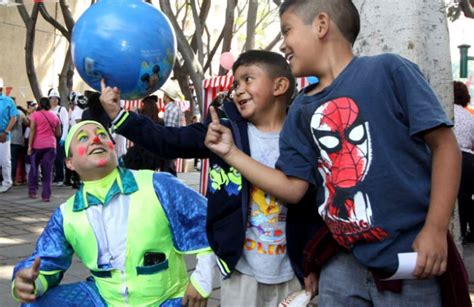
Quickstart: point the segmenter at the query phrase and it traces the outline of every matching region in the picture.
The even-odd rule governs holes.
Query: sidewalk
[[[76,191],[70,187],[59,187],[53,186],[51,202],[45,203],[38,199],[34,200],[27,198],[27,186],[14,187],[6,193],[0,194],[0,307],[11,307],[19,305],[11,297],[11,277],[14,265],[20,260],[30,256],[34,248],[36,240],[49,219],[50,216],[56,208]],[[90,273],[85,269],[77,258],[74,258],[71,267],[66,273],[63,279],[62,283],[70,283],[85,279]],[[177,176],[188,185],[197,190],[199,182],[199,173],[195,172],[193,173],[182,173]],[[218,287],[219,280],[214,282],[217,286],[208,302],[208,306],[214,307],[219,306],[219,301],[220,293]],[[190,271],[194,270],[195,262],[192,256],[185,258]]]
[[[58,206],[76,191],[70,187],[53,187],[53,193],[50,203],[44,203],[40,200],[33,200],[28,198],[26,185],[12,188],[8,193],[0,194],[0,307],[7,307],[19,306],[11,297],[11,276],[14,265],[20,260],[31,255],[35,245],[36,240],[52,213]],[[72,265],[63,278],[63,284],[85,279],[90,274],[83,267],[78,259],[74,257]],[[474,299],[474,243],[464,247],[464,258],[471,282],[471,299]],[[199,172],[181,173],[177,176],[191,187],[197,190],[199,182]],[[215,283],[215,289],[207,305],[211,307],[219,306],[219,283],[218,279]],[[191,272],[196,262],[190,256],[186,261]]]

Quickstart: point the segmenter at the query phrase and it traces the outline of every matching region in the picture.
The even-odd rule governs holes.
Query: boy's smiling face
[[[313,68],[317,63],[318,54],[320,54],[319,48],[320,44],[316,31],[315,22],[309,24],[305,24],[301,17],[292,12],[294,11],[290,9],[281,15],[281,32],[283,36],[283,41],[280,47],[280,50],[285,56],[290,65],[292,73],[296,77],[317,75]]]
[[[83,125],[73,136],[70,145],[70,154],[66,161],[66,165],[72,170],[76,170],[83,180],[97,180],[102,178],[113,170],[117,165],[117,157],[114,149],[114,145],[104,128],[92,123]]]
[[[274,107],[274,102],[275,98],[273,94],[275,84],[264,69],[257,64],[253,64],[251,65],[242,65],[237,68],[234,73],[234,102],[243,118],[248,120],[253,123],[266,115],[268,110]]]

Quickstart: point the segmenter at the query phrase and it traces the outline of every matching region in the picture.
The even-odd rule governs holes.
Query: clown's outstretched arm
[[[149,117],[126,111],[120,107],[120,93],[117,88],[106,87],[102,80],[102,90],[100,98],[100,102],[108,115],[112,121],[112,130],[160,157],[165,159],[186,158],[208,158],[209,151],[204,144],[204,141],[207,129],[207,125],[202,123],[197,123],[182,127],[167,127],[153,122]]]
[[[45,228],[37,241],[35,250],[30,257],[20,262],[15,266],[12,279],[12,295],[14,299],[24,302],[29,302],[42,295],[50,288],[59,284],[65,271],[70,267],[73,254],[72,248],[65,238],[63,227],[63,217],[59,207],[53,214]]]
[[[250,182],[264,191],[276,197],[289,203],[298,203],[305,194],[309,186],[308,182],[299,178],[288,176],[280,170],[268,167],[253,159],[235,146],[231,132],[228,128],[221,124],[214,108],[210,108],[212,122],[209,126],[205,141],[207,147],[226,161],[230,165],[234,167]]]

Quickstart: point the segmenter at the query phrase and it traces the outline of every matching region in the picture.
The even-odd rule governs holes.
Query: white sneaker
[[[62,182],[54,182],[53,185],[56,186],[64,186],[64,183]]]
[[[1,187],[0,185],[0,193],[4,193],[8,191],[11,187],[13,185],[5,185],[7,186],[2,185]]]

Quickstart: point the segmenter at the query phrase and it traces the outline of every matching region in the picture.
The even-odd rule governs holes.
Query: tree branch
[[[459,4],[461,9],[466,17],[469,18],[474,18],[474,0],[460,0]]]
[[[53,18],[50,16],[46,9],[44,5],[44,3],[40,2],[39,5],[39,10],[44,19],[49,23],[55,28],[60,31],[63,36],[70,42],[70,34],[65,27],[64,27],[58,22]]]

